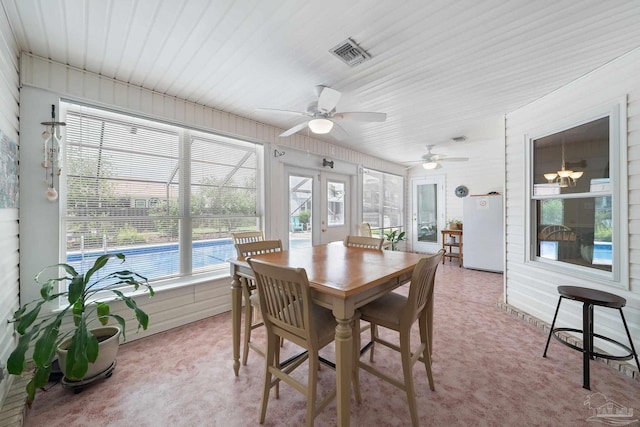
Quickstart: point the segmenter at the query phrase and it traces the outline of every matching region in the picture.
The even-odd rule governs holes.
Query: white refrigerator
[[[503,207],[503,198],[501,194],[489,195],[467,196],[463,202],[463,265],[467,268],[497,272],[503,272],[504,261]]]

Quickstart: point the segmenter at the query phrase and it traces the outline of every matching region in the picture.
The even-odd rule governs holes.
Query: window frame
[[[526,154],[526,177],[525,190],[526,204],[525,263],[560,274],[586,279],[602,285],[629,290],[628,225],[627,154],[627,102],[626,95],[588,110],[577,112],[548,126],[533,129],[525,134]],[[612,210],[611,216],[612,226],[612,268],[611,272],[549,259],[537,256],[537,212],[536,205],[539,200],[552,199],[595,198],[610,194]],[[607,116],[609,117],[609,176],[611,184],[611,190],[609,194],[598,192],[569,193],[556,195],[534,195],[534,162],[535,158],[534,141],[541,138],[573,128]]]
[[[264,213],[264,145],[258,142],[247,138],[222,134],[212,130],[142,115],[82,102],[72,99],[61,99],[61,117],[66,117],[67,108],[65,104],[69,105],[72,109],[88,108],[103,113],[108,121],[111,114],[119,115],[136,120],[149,121],[152,128],[156,124],[160,127],[173,127],[177,129],[179,134],[178,161],[178,172],[180,176],[178,186],[179,200],[178,198],[179,211],[178,215],[170,218],[178,220],[179,236],[177,241],[180,254],[178,272],[172,275],[149,279],[155,286],[170,287],[190,285],[201,281],[220,278],[228,275],[228,263],[222,263],[217,266],[212,266],[204,271],[193,268],[192,263],[192,244],[198,241],[193,239],[192,232],[192,221],[208,217],[192,213],[190,208],[191,200],[191,145],[192,139],[204,135],[223,144],[238,144],[242,146],[251,145],[255,146],[255,154],[256,158],[255,173],[256,208],[255,217],[260,229],[264,229],[265,218]],[[67,262],[67,250],[66,233],[68,216],[66,207],[67,199],[66,189],[67,185],[66,176],[67,172],[63,163],[60,184],[60,218],[59,260],[63,263]],[[67,144],[65,132],[63,143]]]

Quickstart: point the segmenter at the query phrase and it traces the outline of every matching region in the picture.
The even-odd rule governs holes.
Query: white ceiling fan
[[[424,169],[436,169],[441,167],[440,162],[458,162],[467,161],[470,159],[467,157],[448,157],[444,155],[433,153],[431,151],[435,144],[431,144],[426,146],[427,154],[422,156],[422,160],[408,163],[421,163]]]
[[[307,127],[314,133],[319,134],[325,134],[330,133],[336,139],[341,140],[348,136],[347,132],[337,123],[341,121],[382,122],[386,121],[386,113],[368,112],[337,112],[336,107],[341,97],[341,92],[322,85],[315,87],[317,100],[310,103],[305,112],[275,109],[261,108],[258,110],[289,114],[305,117],[305,121],[296,125],[282,133],[279,137],[287,137]]]

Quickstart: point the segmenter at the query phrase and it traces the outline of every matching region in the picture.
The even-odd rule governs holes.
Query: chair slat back
[[[281,240],[264,240],[260,241],[245,243],[236,244],[237,256],[240,257],[249,257],[249,256],[282,251],[283,248]]]
[[[547,234],[543,240],[558,241],[577,241],[577,235],[574,231],[570,230],[557,230]]]
[[[344,245],[350,247],[356,247],[363,248],[376,249],[380,250],[383,243],[383,239],[381,239],[370,237],[363,236],[347,235],[344,241]]]
[[[249,257],[248,261],[255,274],[263,319],[267,328],[273,328],[275,333],[295,342],[301,340],[309,342],[311,337],[310,332],[311,325],[310,310],[307,304],[311,304],[311,296],[307,274],[304,269],[284,267],[258,260]]]
[[[403,313],[403,317],[408,317],[408,321],[413,322],[423,310],[433,295],[433,290],[436,272],[439,265],[445,252],[445,249],[440,249],[437,253],[421,259],[414,269],[412,276],[408,298],[407,302],[407,306]]]
[[[560,231],[572,231],[572,229],[566,226],[562,225],[548,225],[550,226],[545,226],[539,233],[539,239],[544,240],[554,240],[552,239],[548,239],[548,236],[555,232]]]
[[[358,225],[358,231],[360,236],[368,237],[372,237],[372,234],[370,224],[365,222]]]
[[[242,232],[232,233],[233,243],[236,244],[248,243],[260,241],[264,241],[264,236],[262,231],[251,231],[247,232]]]

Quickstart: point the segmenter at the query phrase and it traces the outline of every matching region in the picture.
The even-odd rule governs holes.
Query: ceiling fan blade
[[[283,137],[287,137],[298,132],[299,131],[303,129],[308,126],[308,121],[299,124],[287,130],[278,136]]]
[[[447,158],[449,157],[446,157],[438,159],[439,162],[443,161],[447,161],[460,162],[467,161],[470,159],[467,157],[455,157]]]
[[[305,112],[295,111],[278,109],[264,108],[256,108],[256,111],[272,112],[285,114],[301,116],[307,116],[309,115]]]
[[[347,120],[365,122],[385,122],[387,115],[386,113],[368,112],[342,112],[334,115],[333,118],[340,120]]]
[[[328,87],[323,87],[318,98],[317,106],[320,111],[325,112],[330,112],[334,110],[341,97],[341,92],[335,90]]]
[[[344,128],[343,128],[338,124],[334,122],[334,125],[330,133],[334,138],[340,141],[341,141],[349,137],[349,135]]]

